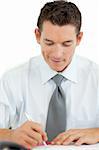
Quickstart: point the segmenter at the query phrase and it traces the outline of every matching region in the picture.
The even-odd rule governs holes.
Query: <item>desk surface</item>
[[[95,144],[93,145],[87,145],[75,146],[71,145],[67,146],[57,146],[55,145],[51,146],[53,145],[43,146],[39,146],[32,149],[33,150],[99,150],[99,144]]]

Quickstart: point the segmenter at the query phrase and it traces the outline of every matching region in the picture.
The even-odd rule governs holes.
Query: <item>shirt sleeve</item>
[[[13,105],[13,102],[11,102],[13,98],[12,95],[9,83],[9,80],[5,77],[3,77],[0,82],[0,128],[9,128],[11,125],[11,119],[12,121],[14,117],[13,116],[14,112],[15,113]]]

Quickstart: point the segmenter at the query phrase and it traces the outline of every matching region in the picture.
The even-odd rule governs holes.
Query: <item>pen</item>
[[[25,112],[25,114],[26,118],[30,121],[32,121],[32,119],[29,114]],[[42,142],[44,143],[42,144],[47,145],[45,141]]]

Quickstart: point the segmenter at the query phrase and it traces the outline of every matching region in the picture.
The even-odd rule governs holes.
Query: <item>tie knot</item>
[[[56,75],[52,78],[54,82],[55,82],[57,86],[61,86],[60,85],[64,77],[62,75],[58,74]]]

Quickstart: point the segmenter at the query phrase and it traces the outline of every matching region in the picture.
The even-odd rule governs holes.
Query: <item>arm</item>
[[[11,132],[11,130],[9,129],[0,129],[0,141],[5,141],[9,140]]]
[[[58,135],[52,142],[52,144],[67,145],[71,144],[73,141],[76,145],[89,144],[94,144],[99,142],[99,128],[90,128],[88,129],[72,129],[68,130],[65,132]]]
[[[28,149],[30,149],[35,146],[44,143],[42,142],[47,140],[47,138],[46,134],[47,133],[43,132],[41,125],[37,123],[35,123],[31,121],[28,121],[26,122],[18,128],[12,130],[8,129],[0,129],[0,140],[7,141],[9,141],[14,142],[23,146],[27,148]]]
[[[9,141],[14,142],[26,147],[27,149],[31,149],[34,146],[42,143],[43,139],[45,141],[47,140],[47,136],[46,135],[44,131],[43,133],[42,126],[40,124],[30,121],[25,122],[24,124],[19,127],[15,129],[9,130],[9,128],[13,122],[14,118],[17,114],[16,113],[16,104],[14,98],[16,96],[13,96],[14,88],[15,84],[12,85],[12,77],[9,78],[9,76],[6,76],[1,80],[0,85],[0,140],[7,141]],[[16,95],[17,97],[17,94]]]

